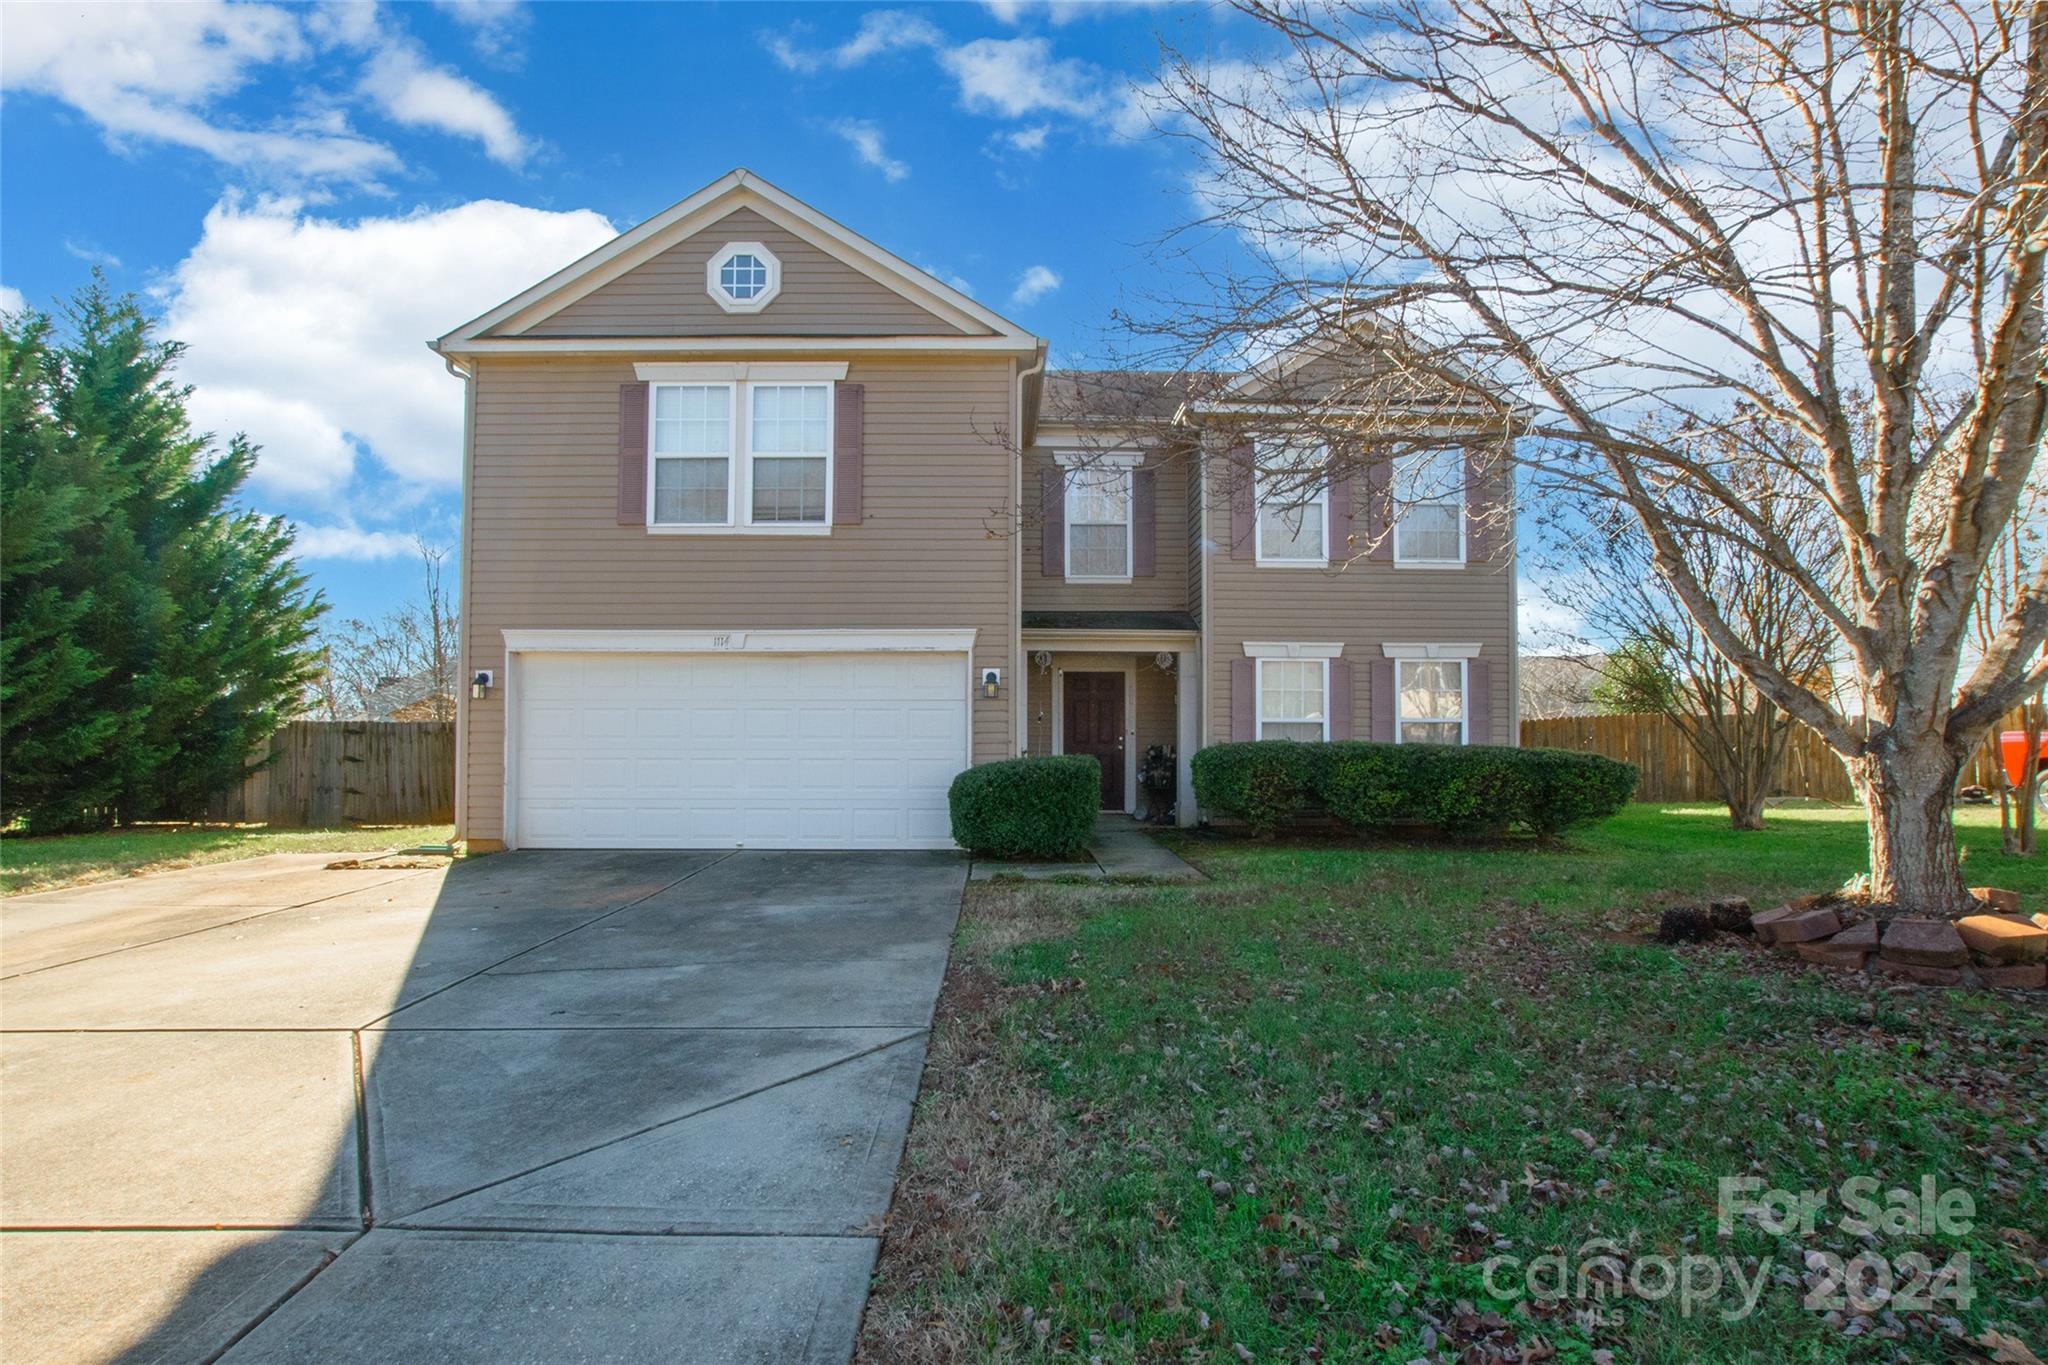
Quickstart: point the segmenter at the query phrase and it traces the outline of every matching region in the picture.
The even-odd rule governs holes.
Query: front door
[[[1101,807],[1118,811],[1124,807],[1124,778],[1125,760],[1124,707],[1125,676],[1117,672],[1067,672],[1063,676],[1064,716],[1064,753],[1093,755],[1101,765]]]

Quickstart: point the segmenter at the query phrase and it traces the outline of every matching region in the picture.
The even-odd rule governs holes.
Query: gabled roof
[[[742,168],[731,172],[528,289],[430,343],[436,351],[449,356],[480,352],[592,348],[589,342],[519,337],[518,333],[584,297],[739,208],[749,208],[888,289],[961,329],[961,337],[919,338],[926,347],[1035,352],[1042,343],[1031,333]],[[626,338],[619,349],[662,349],[644,339]],[[708,349],[705,339],[693,341],[693,349]]]

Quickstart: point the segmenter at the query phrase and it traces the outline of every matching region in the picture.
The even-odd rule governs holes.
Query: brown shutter
[[[1391,461],[1382,453],[1375,453],[1365,470],[1364,488],[1365,504],[1365,533],[1369,543],[1368,558],[1376,560],[1389,560],[1393,555],[1392,532],[1393,506]]]
[[[1231,519],[1230,558],[1250,561],[1256,558],[1255,452],[1251,442],[1247,440],[1234,445],[1229,452],[1229,488]]]
[[[1494,524],[1498,511],[1494,504],[1488,459],[1482,450],[1474,448],[1466,451],[1464,469],[1464,513],[1466,521],[1466,558],[1468,563],[1483,563],[1491,558],[1498,531]]]
[[[1492,695],[1489,662],[1478,659],[1466,661],[1465,674],[1466,697],[1464,703],[1467,722],[1467,743],[1484,745],[1493,743],[1492,708]]]
[[[1369,702],[1371,717],[1371,739],[1378,742],[1391,742],[1395,739],[1396,711],[1396,660],[1381,658],[1370,660]]]
[[[1333,478],[1328,492],[1328,518],[1330,530],[1330,544],[1327,548],[1328,557],[1332,563],[1347,562],[1355,552],[1350,542],[1354,533],[1353,488],[1351,475],[1346,471]]]
[[[649,384],[641,382],[619,385],[619,403],[617,521],[619,525],[646,525],[648,518],[648,420]]]
[[[864,406],[864,384],[839,382],[835,391],[833,454],[833,524],[856,525],[861,524],[863,512]]]
[[[1064,558],[1064,499],[1065,491],[1063,471],[1055,465],[1041,471],[1042,574],[1048,578],[1061,578],[1065,577]]]
[[[1256,718],[1256,660],[1246,657],[1231,660],[1230,681],[1231,737],[1234,742],[1252,740],[1257,737]]]
[[[1354,689],[1352,665],[1349,661],[1339,658],[1328,662],[1328,696],[1326,704],[1329,721],[1329,736],[1332,741],[1348,741],[1354,737]]]
[[[1155,470],[1141,469],[1134,472],[1132,482],[1132,511],[1131,522],[1132,548],[1131,560],[1133,576],[1150,577],[1156,574],[1157,500],[1157,476]]]

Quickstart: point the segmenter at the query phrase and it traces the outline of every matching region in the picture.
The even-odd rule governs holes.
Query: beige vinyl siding
[[[817,336],[962,335],[962,330],[752,210],[738,209],[555,313],[525,328],[499,334],[540,337],[723,336]],[[728,243],[756,241],[778,257],[782,270],[780,294],[759,313],[728,314],[713,301],[706,288],[706,261]]]
[[[1472,742],[1514,744],[1511,704],[1515,575],[1512,557],[1502,553],[1491,563],[1458,569],[1396,569],[1390,561],[1359,559],[1340,569],[1318,570],[1266,567],[1230,556],[1230,498],[1224,475],[1211,468],[1209,531],[1216,548],[1210,559],[1207,632],[1209,742],[1231,739],[1231,661],[1244,657],[1243,642],[1341,642],[1352,665],[1355,739],[1371,739],[1371,665],[1386,643],[1477,643],[1490,667],[1492,733]]]
[[[1054,753],[1053,676],[1056,671],[1081,672],[1100,671],[1122,673],[1128,668],[1135,670],[1135,757],[1141,764],[1145,750],[1156,743],[1172,749],[1176,744],[1177,674],[1157,667],[1152,654],[1054,652],[1050,668],[1042,669],[1030,662],[1028,650],[1024,665],[1028,673],[1028,754],[1047,755]]]
[[[479,360],[475,377],[475,426],[466,532],[470,551],[465,630],[469,668],[504,670],[503,631],[509,628],[977,630],[974,666],[1012,669],[1011,544],[987,527],[988,509],[1002,506],[1010,488],[1009,462],[984,434],[1004,423],[1011,406],[1008,362],[976,358],[855,359],[847,380],[865,384],[864,521],[821,536],[662,536],[616,522],[619,385],[634,381],[632,358],[492,358]],[[476,840],[502,838],[504,694],[466,703],[465,835]],[[977,762],[1012,753],[1012,707],[977,696],[973,703],[973,750]]]
[[[1186,610],[1189,605],[1186,573],[1189,525],[1187,510],[1191,482],[1189,457],[1148,453],[1141,467],[1157,471],[1155,572],[1127,583],[1069,583],[1062,577],[1047,577],[1043,571],[1042,474],[1056,465],[1052,447],[1033,447],[1024,456],[1023,485],[1026,510],[1021,542],[1024,611],[1071,610]]]

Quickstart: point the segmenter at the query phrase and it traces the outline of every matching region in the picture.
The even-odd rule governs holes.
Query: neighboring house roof
[[[520,333],[743,207],[749,209],[955,326],[958,335],[898,339],[901,344],[925,348],[984,349],[1032,354],[1044,345],[1035,335],[798,200],[746,169],[736,169],[530,288],[429,344],[448,357],[493,351],[509,353],[591,350],[659,351],[789,349],[787,338],[641,338],[529,337]],[[805,349],[826,349],[851,344],[874,346],[874,338],[807,337]]]
[[[1191,396],[1215,388],[1222,377],[1207,372],[1117,370],[1056,370],[1046,374],[1039,410],[1039,422],[1044,425],[1112,425],[1137,422],[1162,422],[1170,419]]]
[[[453,698],[452,690],[437,680],[431,670],[402,677],[386,677],[365,697],[365,703],[357,715],[344,718],[380,721],[422,719],[432,719],[438,703],[445,703]]]

